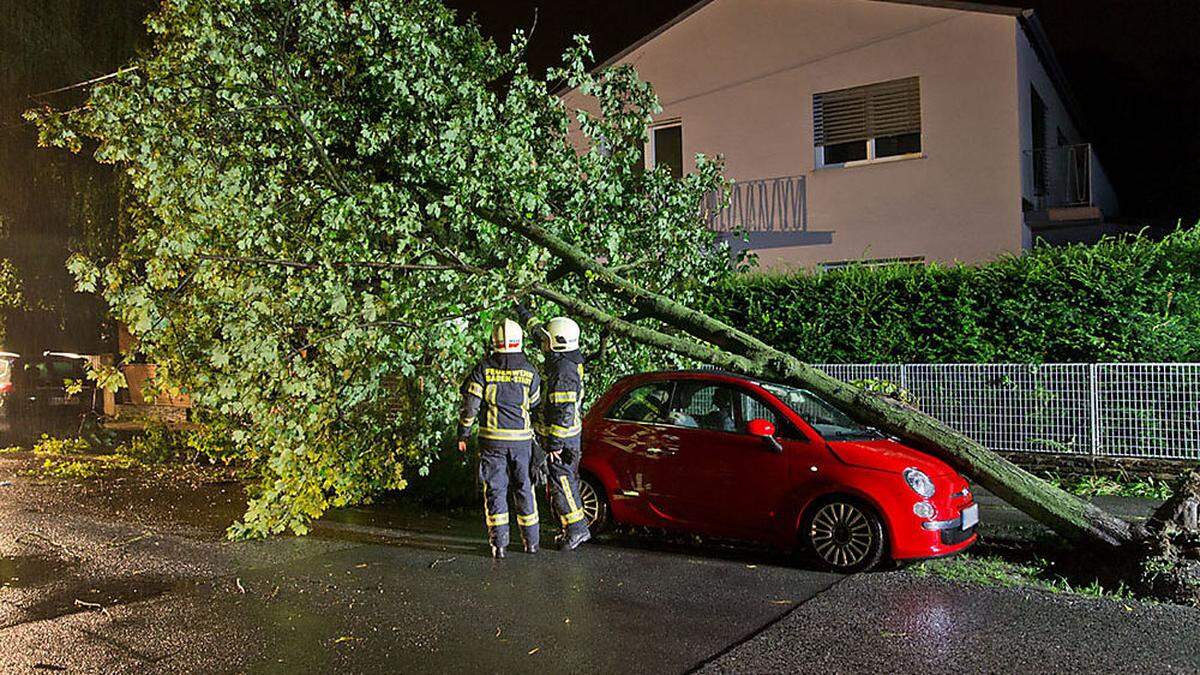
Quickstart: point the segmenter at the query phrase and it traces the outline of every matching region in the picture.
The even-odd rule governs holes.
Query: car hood
[[[891,439],[874,439],[851,441],[829,441],[828,446],[839,459],[847,464],[872,469],[901,473],[905,468],[914,467],[931,476],[954,475],[955,471],[943,461]]]

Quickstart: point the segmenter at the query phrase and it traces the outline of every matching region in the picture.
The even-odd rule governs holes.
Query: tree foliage
[[[580,248],[642,287],[686,301],[730,272],[730,253],[703,224],[697,206],[705,195],[724,187],[719,162],[699,157],[697,171],[680,180],[636,166],[657,99],[629,67],[589,73],[591,56],[582,38],[544,78],[532,76],[521,59],[527,36],[519,32],[502,48],[433,0],[171,0],[148,20],[154,46],[119,75],[94,86],[86,105],[72,111],[32,110],[44,144],[92,152],[98,161],[119,165],[131,187],[126,218],[135,235],[112,258],[69,261],[82,290],[99,292],[138,339],[138,349],[188,392],[207,422],[228,435],[261,477],[246,516],[234,535],[298,531],[327,508],[364,501],[380,489],[403,487],[408,472],[427,468],[453,421],[458,385],[469,363],[481,354],[488,325],[531,291],[627,316],[630,304],[511,224],[534,221],[547,235]],[[620,373],[664,357],[629,344],[610,351],[604,372]],[[597,115],[566,109],[554,92],[562,85],[576,87],[594,102]],[[579,154],[566,140],[569,127],[578,124],[593,149]]]
[[[22,303],[22,295],[18,277],[10,261],[0,257],[0,346],[4,345],[6,335],[4,317],[3,312],[18,309]]]
[[[741,327],[784,351],[813,362],[944,363],[969,362],[1186,362],[1200,360],[1200,226],[1181,230],[1160,241],[1142,237],[1105,240],[1094,246],[1045,247],[978,266],[922,266],[852,267],[825,273],[756,274],[731,278],[710,291],[703,305],[715,316]]]

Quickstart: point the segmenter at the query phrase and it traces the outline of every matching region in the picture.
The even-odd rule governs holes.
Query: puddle
[[[31,588],[41,586],[61,577],[72,564],[61,561],[40,556],[0,556],[0,588]]]

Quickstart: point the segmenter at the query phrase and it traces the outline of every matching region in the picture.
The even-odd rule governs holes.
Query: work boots
[[[491,546],[492,555],[493,559],[502,559],[506,557],[506,552],[505,547],[497,546]]]
[[[589,540],[591,536],[589,530],[584,530],[560,539],[560,550],[572,551],[582,544]]]

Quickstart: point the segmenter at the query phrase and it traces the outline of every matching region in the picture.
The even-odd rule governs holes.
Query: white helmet
[[[516,353],[521,351],[523,334],[521,327],[516,322],[509,319],[505,319],[494,326],[491,336],[493,350],[498,353]]]
[[[579,341],[580,329],[577,323],[570,318],[562,317],[557,317],[547,322],[546,331],[548,335],[551,350],[555,352],[565,352],[579,349]]]

